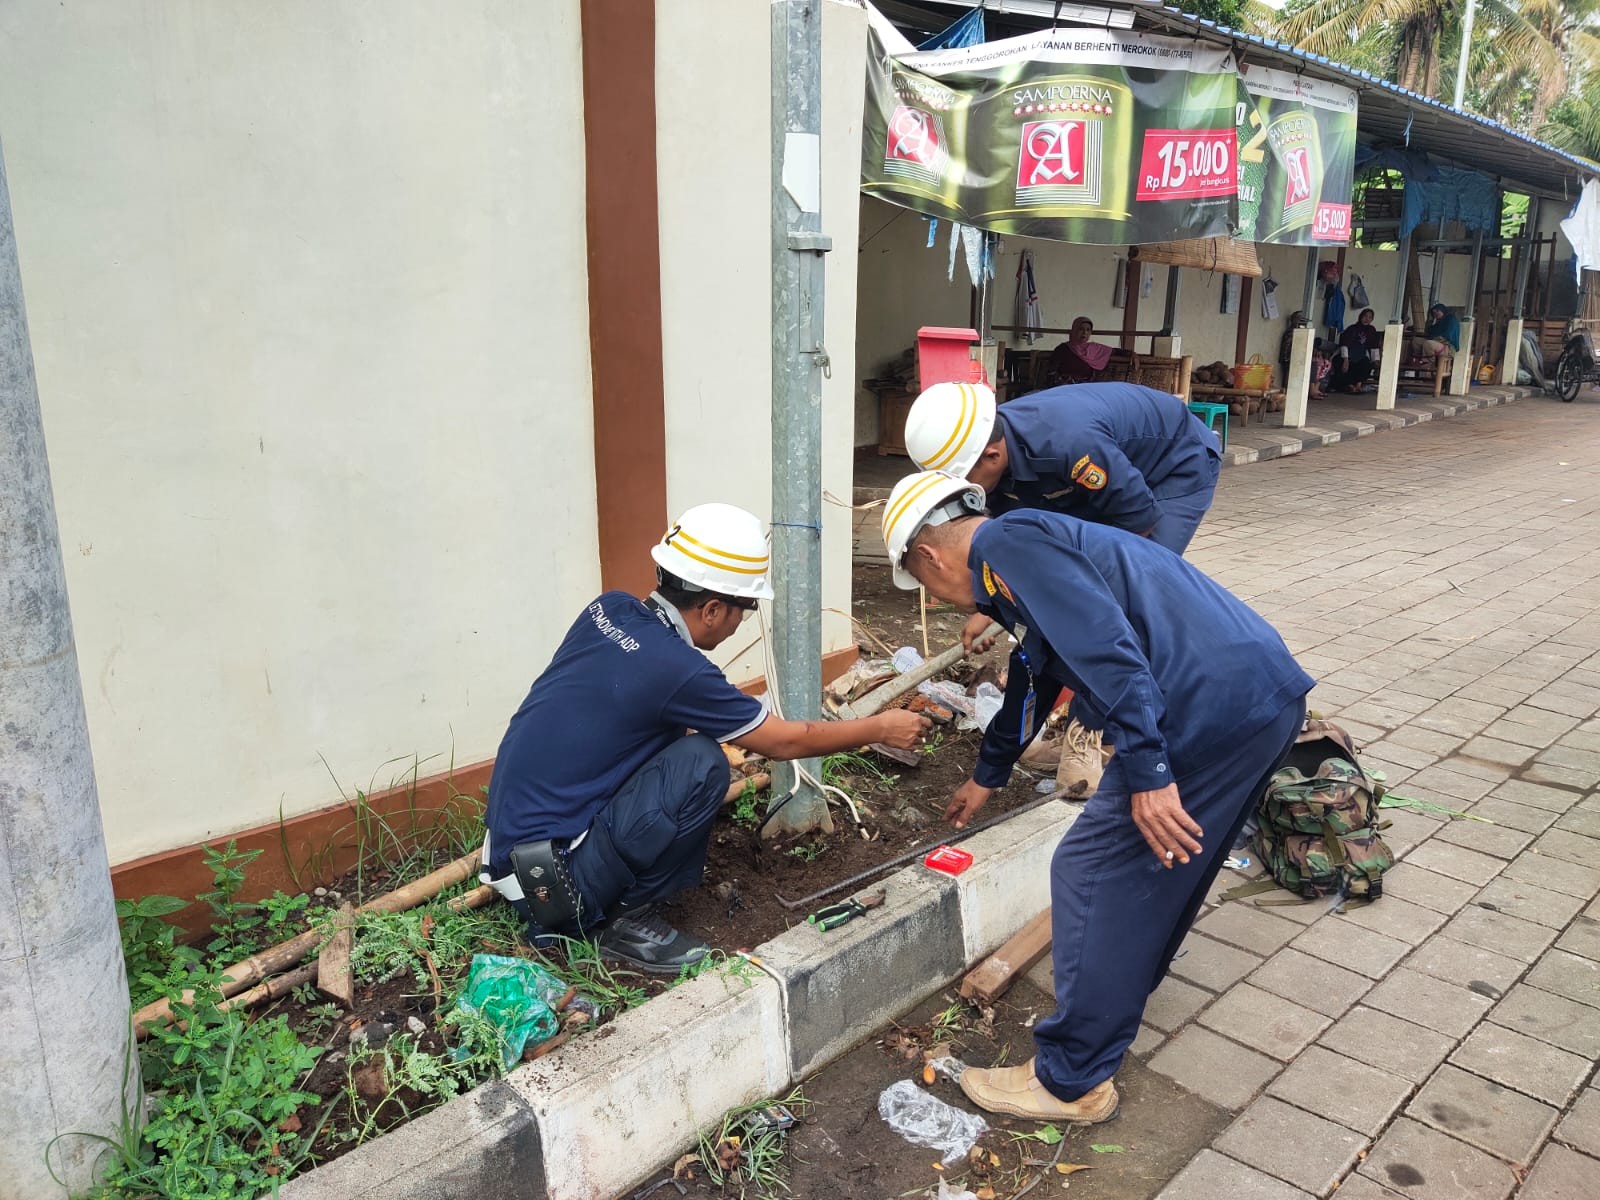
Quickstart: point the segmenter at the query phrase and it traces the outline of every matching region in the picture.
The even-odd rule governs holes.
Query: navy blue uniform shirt
[[[1157,498],[1191,493],[1211,485],[1215,473],[1206,460],[1220,458],[1216,438],[1177,396],[1131,383],[1103,382],[1059,387],[1028,394],[1001,405],[997,411],[1009,455],[1008,473],[988,497],[988,507],[995,515],[1021,508],[1044,508],[1144,534],[1162,518]]]
[[[759,700],[739,691],[702,652],[693,646],[677,612],[664,602],[645,603],[625,592],[602,593],[579,617],[511,720],[493,767],[486,815],[490,844],[490,878],[509,874],[509,851],[520,841],[576,837],[587,830],[594,816],[638,769],[691,728],[725,742],[744,735],[764,721],[766,708]]]
[[[1015,512],[983,523],[974,537],[968,563],[980,609],[1011,630],[1020,643],[1011,660],[1005,702],[984,736],[973,778],[984,787],[1000,787],[1063,687],[1075,691],[1072,713],[1086,727],[1103,730],[1132,791],[1156,790],[1229,752],[1314,686],[1275,631],[1260,615],[1180,557],[1144,538],[1063,515],[1035,510]]]

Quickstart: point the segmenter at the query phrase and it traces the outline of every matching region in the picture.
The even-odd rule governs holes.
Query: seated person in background
[[[1313,353],[1309,386],[1309,399],[1325,399],[1332,371],[1332,364],[1327,343],[1318,338]]]
[[[1094,381],[1105,368],[1112,354],[1112,347],[1091,341],[1094,330],[1093,322],[1087,316],[1078,316],[1072,323],[1068,341],[1058,345],[1051,357],[1051,367],[1058,384],[1075,384]]]
[[[1460,350],[1460,320],[1447,306],[1436,302],[1429,309],[1429,321],[1421,337],[1411,336],[1409,352],[1413,359],[1440,359]]]
[[[529,921],[528,937],[540,946],[556,935],[597,938],[601,954],[649,973],[674,974],[708,954],[708,945],[673,928],[656,911],[657,903],[701,882],[712,826],[729,790],[729,765],[719,743],[731,743],[776,761],[821,756],[880,741],[906,750],[916,744],[929,719],[900,709],[852,721],[793,721],[769,713],[762,702],[736,688],[704,654],[732,636],[761,599],[771,599],[766,532],[757,517],[726,504],[691,507],[652,550],[658,588],[643,600],[621,591],[604,592],[581,612],[512,719],[496,756],[489,788],[481,876]]]
[[[1381,348],[1382,335],[1374,323],[1374,311],[1370,308],[1364,308],[1359,315],[1357,323],[1344,330],[1339,340],[1339,345],[1344,353],[1335,359],[1331,385],[1333,390],[1357,394],[1365,382],[1375,371],[1375,354]]]

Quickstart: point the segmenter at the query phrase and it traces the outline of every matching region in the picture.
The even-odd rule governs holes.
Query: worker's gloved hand
[[[911,749],[918,745],[922,735],[931,728],[931,722],[927,717],[901,709],[890,709],[872,719],[879,723],[879,733],[872,740],[901,749]]]
[[[1164,867],[1171,869],[1175,863],[1188,864],[1191,854],[1198,854],[1202,848],[1198,839],[1204,836],[1203,830],[1183,809],[1176,785],[1170,784],[1158,790],[1132,793],[1131,808],[1133,819],[1151,848]]]
[[[945,812],[945,818],[950,821],[959,829],[964,827],[994,793],[994,789],[983,787],[970,778],[956,790]]]
[[[981,613],[974,613],[966,622],[961,632],[962,645],[967,654],[982,653],[994,645],[1000,631],[996,628],[987,636],[983,636],[994,624],[991,618]]]

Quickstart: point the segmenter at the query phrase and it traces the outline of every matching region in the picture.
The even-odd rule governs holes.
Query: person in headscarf
[[[1429,321],[1422,335],[1410,338],[1410,354],[1414,359],[1441,358],[1459,351],[1460,347],[1460,319],[1443,303],[1434,303],[1428,310]]]
[[[1349,393],[1358,393],[1365,382],[1374,372],[1375,366],[1373,354],[1381,348],[1382,334],[1374,323],[1374,311],[1370,308],[1363,308],[1359,315],[1357,323],[1345,329],[1338,342],[1343,353],[1334,361],[1332,385],[1334,390]]]
[[[1074,384],[1095,381],[1105,368],[1112,354],[1112,347],[1092,341],[1094,329],[1093,321],[1086,316],[1078,316],[1071,324],[1068,341],[1058,345],[1052,355],[1051,365],[1058,384]]]

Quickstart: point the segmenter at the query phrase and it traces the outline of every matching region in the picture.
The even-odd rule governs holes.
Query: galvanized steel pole
[[[832,242],[821,233],[820,164],[821,62],[821,0],[774,0],[771,7],[772,335],[772,488],[773,632],[777,679],[771,681],[783,715],[790,719],[818,719],[821,714],[821,382],[829,367],[823,343],[824,257]],[[774,804],[798,787],[798,791],[765,828],[768,835],[832,828],[825,797],[813,781],[820,777],[820,760],[802,762],[810,781],[789,764],[779,764],[774,774]]]
[[[32,1200],[83,1193],[125,1114],[137,1121],[141,1091],[131,1037],[128,994],[92,763],[24,305],[4,162],[0,155],[0,881],[0,1131],[0,1200]]]
[[[1538,224],[1541,206],[1541,197],[1530,195],[1524,234],[1521,243],[1515,286],[1513,317],[1519,319],[1523,317],[1527,286],[1532,265],[1537,253]]]

